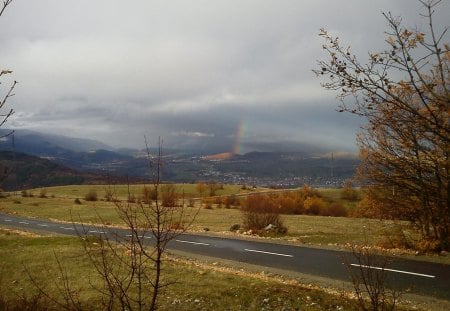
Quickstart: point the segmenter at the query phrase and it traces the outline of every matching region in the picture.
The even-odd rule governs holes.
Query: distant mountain
[[[312,148],[308,148],[304,151],[282,152],[251,152],[243,155],[226,153],[208,155],[187,151],[168,149],[163,149],[163,180],[175,182],[217,181],[231,183],[285,186],[289,187],[305,184],[325,186],[340,186],[344,180],[352,177],[359,162],[355,155],[343,152],[322,152],[312,153]],[[22,132],[17,131],[14,136],[16,152],[26,153],[39,158],[51,161],[59,165],[76,171],[113,177],[126,176],[139,179],[149,179],[151,175],[149,171],[149,162],[147,151],[130,149],[114,149],[97,141],[58,136],[26,131]],[[12,151],[12,137],[8,137],[0,142],[0,150]],[[23,159],[29,161],[41,163],[35,157]],[[74,173],[68,174],[61,171],[62,176],[77,175]],[[152,149],[149,154],[157,155],[156,150]],[[48,182],[43,178],[42,183]]]
[[[21,153],[16,153],[9,151],[0,151],[0,181],[2,189],[7,190],[19,190],[40,187],[76,184],[97,183],[106,183],[108,179],[104,176],[85,173],[81,173],[46,159],[39,158]]]
[[[48,134],[29,130],[24,130],[20,129],[14,131],[14,140],[16,151],[23,152],[30,154],[41,155],[45,155],[49,156],[63,152],[67,150],[79,152],[87,152],[93,150],[97,150],[101,149],[111,151],[115,148],[101,142],[95,140],[70,137],[61,135]],[[13,136],[11,135],[0,141],[0,150],[12,150],[12,142]],[[7,133],[11,130],[0,130],[0,136]]]

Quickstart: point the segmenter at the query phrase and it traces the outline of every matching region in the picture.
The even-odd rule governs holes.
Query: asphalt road
[[[343,257],[355,269],[361,269],[358,265],[358,261],[351,252],[328,250],[297,246],[270,243],[190,234],[184,234],[179,236],[168,245],[169,249],[246,263],[297,272],[310,275],[345,281],[349,281],[349,274],[347,266],[343,264]],[[402,289],[409,288],[411,293],[434,297],[441,299],[450,300],[450,265],[425,262],[395,258],[385,270],[391,285]],[[32,230],[41,230],[69,235],[77,235],[79,231],[94,235],[107,235],[111,237],[119,236],[126,239],[129,233],[126,229],[106,228],[100,228],[93,226],[87,226],[75,225],[71,223],[59,223],[43,220],[18,217],[0,213],[0,224]],[[374,263],[361,268],[377,270],[376,259]],[[151,236],[145,237],[151,242]]]

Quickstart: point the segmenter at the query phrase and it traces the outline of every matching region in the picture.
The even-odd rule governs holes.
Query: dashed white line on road
[[[431,275],[424,274],[406,271],[391,269],[373,266],[369,266],[356,264],[349,264],[352,266],[356,267],[360,267],[370,269],[381,270],[399,273],[408,274],[418,276],[426,277],[431,278],[435,278],[435,276]]]
[[[12,222],[14,220],[8,219],[3,220],[6,222]]]
[[[177,240],[179,239],[175,240],[176,241],[181,243],[185,243],[197,245],[202,245],[209,246],[209,244],[205,243],[197,242],[182,240]]]
[[[38,226],[44,227],[48,227],[50,225],[44,224],[38,224]]]
[[[28,224],[30,223],[23,221],[18,222],[21,224]]]
[[[94,230],[89,230],[88,233],[96,233],[105,234],[105,232],[104,231]]]
[[[68,230],[74,230],[74,228],[70,227],[60,227],[61,229]]]
[[[151,239],[151,237],[149,236],[139,236],[139,238]],[[128,234],[126,235],[124,236],[126,237],[131,237],[134,235]]]
[[[293,255],[287,254],[278,253],[263,251],[259,250],[245,249],[243,250],[250,252],[261,253],[271,255],[273,255],[285,257],[294,257]]]

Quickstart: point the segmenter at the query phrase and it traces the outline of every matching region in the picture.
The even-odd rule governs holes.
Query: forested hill
[[[6,191],[11,190],[25,189],[39,187],[74,184],[95,183],[107,182],[107,177],[99,175],[87,173],[81,173],[75,170],[66,167],[46,159],[41,158],[20,153],[15,153],[8,151],[0,151],[0,176],[1,188]]]

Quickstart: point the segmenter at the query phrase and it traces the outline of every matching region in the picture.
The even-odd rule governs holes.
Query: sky
[[[420,2],[411,0],[348,0],[342,1],[308,0],[174,0],[170,1],[136,0],[125,1],[111,0],[14,0],[0,19],[0,68],[14,71],[0,86],[0,95],[4,93],[12,79],[19,81],[14,96],[8,103],[17,113],[8,121],[8,127],[100,140],[115,147],[143,148],[145,134],[151,145],[161,136],[166,147],[182,149],[196,149],[210,152],[297,151],[313,146],[330,150],[357,151],[355,136],[364,121],[354,116],[337,112],[336,94],[322,89],[312,70],[317,67],[317,60],[325,58],[322,48],[323,41],[318,35],[320,28],[324,28],[347,44],[364,60],[368,51],[379,51],[385,47],[384,38],[386,23],[381,13],[390,11],[395,15],[401,15],[406,26],[424,27]],[[449,1],[445,0],[436,13],[436,23],[445,24],[450,13]]]

